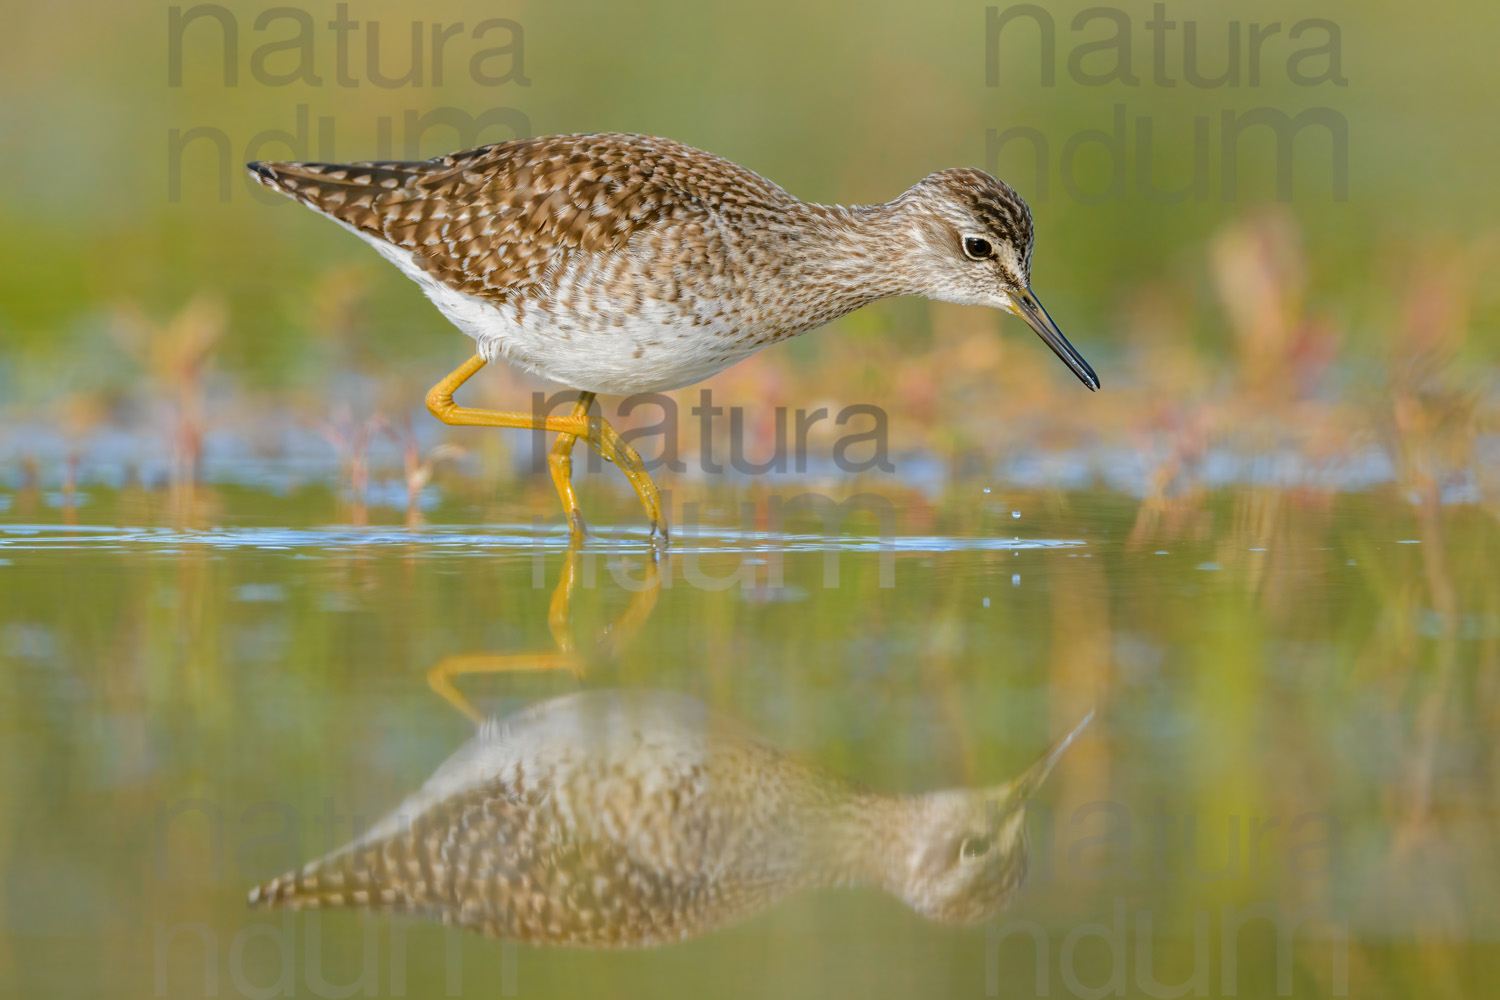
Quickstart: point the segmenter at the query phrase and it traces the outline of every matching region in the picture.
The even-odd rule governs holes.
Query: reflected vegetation
[[[568,733],[578,775],[613,758],[629,731],[696,748],[753,746],[768,773],[789,769],[860,801],[920,803],[925,789],[998,789],[1095,706],[1107,707],[1029,808],[1031,874],[1007,910],[976,931],[927,920],[879,889],[789,890],[869,874],[844,867],[882,843],[877,836],[831,843],[790,827],[773,830],[783,864],[816,856],[816,878],[786,870],[730,903],[671,907],[665,881],[651,898],[677,921],[631,932],[643,943],[741,919],[654,955],[693,988],[750,996],[767,975],[804,976],[828,991],[865,966],[879,972],[871,995],[908,995],[938,968],[956,992],[983,993],[989,975],[1029,992],[1064,982],[1208,982],[1221,993],[1227,967],[1241,995],[1276,993],[1283,962],[1300,995],[1472,996],[1493,966],[1486,941],[1500,931],[1494,749],[1482,737],[1500,708],[1500,529],[1491,510],[1391,491],[1201,490],[1142,500],[1106,492],[978,492],[900,508],[891,587],[884,587],[879,543],[850,533],[839,549],[839,585],[827,586],[823,554],[799,536],[666,553],[653,573],[646,552],[596,544],[577,552],[481,534],[465,505],[437,504],[411,529],[402,513],[372,508],[368,529],[337,528],[346,500],[330,489],[275,495],[222,487],[223,528],[198,532],[174,523],[164,494],[91,485],[71,527],[46,493],[0,492],[0,710],[13,751],[0,762],[0,856],[9,904],[28,916],[0,953],[21,986],[92,989],[81,955],[104,947],[133,995],[165,976],[165,995],[203,996],[206,969],[264,985],[288,967],[297,981],[354,981],[372,953],[386,991],[398,932],[408,987],[438,993],[456,961],[468,995],[505,965],[504,949],[477,933],[451,944],[397,918],[360,922],[354,905],[295,915],[245,905],[245,890],[371,833],[407,836],[410,858],[462,811],[422,797],[499,774],[521,761],[524,793],[472,829],[544,821],[559,800],[537,802],[536,767],[551,734]],[[652,995],[653,977],[590,964],[592,951],[521,950],[520,989],[554,996],[613,983],[628,995]],[[454,880],[411,900],[418,911],[493,929],[546,911],[518,909]],[[630,937],[580,875],[601,853],[558,864],[599,942]],[[708,799],[656,811],[660,851],[695,831],[708,857]],[[1005,880],[984,879],[985,890],[931,898],[989,907]],[[653,812],[626,796],[591,815],[641,819]],[[85,928],[59,877],[100,901]],[[694,587],[683,563],[694,558],[730,588]],[[746,841],[719,841],[718,856],[754,862]],[[537,940],[580,934],[581,925],[549,920]],[[393,829],[370,822],[419,790]],[[647,903],[616,895],[621,907],[644,919]]]

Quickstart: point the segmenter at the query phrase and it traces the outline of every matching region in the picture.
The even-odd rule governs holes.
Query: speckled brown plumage
[[[753,224],[782,212],[796,200],[756,174],[678,144],[657,140],[648,145],[628,136],[600,135],[535,138],[477,148],[420,163],[316,164],[261,164],[263,175],[316,210],[419,255],[424,269],[455,288],[496,301],[549,294],[575,254],[606,254],[622,252],[632,235],[671,222],[684,226],[683,237],[701,236],[701,225],[715,216]]]
[[[1030,213],[1016,192],[981,171],[964,169],[936,172],[890,203],[859,208],[805,203],[759,175],[722,158],[666,139],[618,134],[543,137],[496,144],[416,163],[251,163],[257,179],[352,229],[419,282],[446,316],[474,339],[486,360],[500,359],[585,391],[630,393],[673,389],[700,380],[775,341],[804,332],[881,297],[906,294],[993,305],[1034,318],[1017,300],[1028,292],[1033,234]],[[1098,381],[1064,341],[1038,329],[1092,388]],[[964,254],[964,238],[983,237],[989,250],[981,257]]]
[[[349,847],[254,889],[251,903],[300,907],[349,906],[422,913],[481,932],[534,943],[605,947],[644,946],[678,940],[742,918],[801,888],[859,884],[879,885],[933,919],[969,923],[997,913],[1019,887],[1026,871],[1025,801],[1055,763],[1071,734],[1022,777],[991,789],[949,790],[905,797],[880,795],[800,761],[683,695],[600,691],[555,698],[498,725],[489,724],[400,807]]]

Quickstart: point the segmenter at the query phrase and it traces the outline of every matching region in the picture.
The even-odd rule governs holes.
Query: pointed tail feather
[[[432,906],[435,902],[431,889],[431,873],[427,866],[399,850],[389,850],[398,845],[388,842],[343,852],[309,863],[301,868],[271,879],[251,889],[247,897],[250,906],[287,906],[295,909],[334,907],[413,908]]]
[[[309,207],[358,229],[383,236],[385,227],[405,214],[404,208],[416,195],[414,186],[424,175],[424,164],[393,162],[344,164],[256,161],[245,165],[262,185],[289,196]]]

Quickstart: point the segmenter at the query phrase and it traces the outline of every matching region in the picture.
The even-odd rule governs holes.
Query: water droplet
[[[1166,555],[1171,554],[1166,550],[1158,550],[1153,554],[1158,555]]]
[[[985,609],[990,607],[990,598],[987,596],[982,599],[982,605]]]
[[[1020,574],[1013,574],[1011,583],[1013,587],[1020,585],[1021,579]]]
[[[1012,510],[1011,515],[1014,519],[1019,519],[1021,516],[1021,512],[1018,510]]]
[[[983,493],[987,495],[991,493],[991,488],[985,486],[982,490]]]

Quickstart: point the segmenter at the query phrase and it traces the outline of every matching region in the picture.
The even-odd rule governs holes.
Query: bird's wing
[[[423,269],[446,284],[466,293],[498,301],[523,288],[549,285],[573,253],[596,254],[622,250],[633,234],[666,221],[774,211],[792,198],[783,189],[755,173],[714,155],[669,140],[620,134],[538,137],[481,147],[422,162],[376,162],[351,164],[261,163],[250,165],[262,182],[362,232],[412,252]]]
[[[455,795],[414,818],[404,833],[351,847],[255,887],[250,894],[251,904],[311,908],[346,907],[424,915],[489,935],[511,937],[530,942],[605,947],[641,946],[679,939],[749,909],[747,892],[719,893],[702,871],[668,869],[640,858],[623,843],[595,837],[581,839],[565,832],[537,793],[519,796],[499,783]]]

